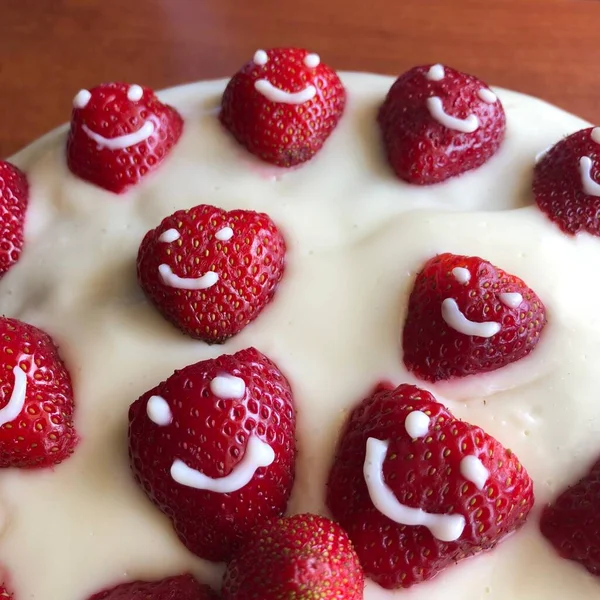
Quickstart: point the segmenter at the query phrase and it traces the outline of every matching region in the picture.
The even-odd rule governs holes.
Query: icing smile
[[[155,132],[155,126],[152,121],[147,120],[142,127],[135,132],[128,134],[111,138],[107,138],[93,131],[85,125],[82,125],[82,129],[90,139],[97,143],[99,147],[111,150],[118,150],[125,149],[145,141]]]
[[[187,290],[201,290],[210,288],[217,283],[219,278],[217,272],[209,271],[200,277],[196,278],[183,278],[173,273],[173,272],[170,266],[166,264],[161,264],[158,269],[161,279],[165,285],[175,288]]]
[[[316,94],[317,91],[314,85],[309,85],[301,91],[293,93],[287,92],[277,88],[266,79],[260,79],[256,81],[254,86],[256,90],[270,101],[272,102],[296,105],[302,104],[312,99]]]

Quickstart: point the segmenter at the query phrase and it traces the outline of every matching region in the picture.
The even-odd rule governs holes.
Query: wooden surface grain
[[[6,156],[70,117],[71,98],[78,89],[111,80],[143,83],[157,89],[194,80],[230,76],[260,47],[298,45],[319,53],[327,63],[340,70],[362,70],[396,75],[419,63],[441,62],[480,76],[484,81],[539,96],[591,121],[600,122],[600,0],[74,0],[0,0],[0,156]]]

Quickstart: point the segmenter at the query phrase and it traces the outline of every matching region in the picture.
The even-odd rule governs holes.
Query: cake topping
[[[598,144],[600,144],[600,127],[596,127],[592,129],[591,135],[591,139]]]
[[[176,533],[189,550],[206,559],[216,561],[228,560],[235,546],[242,542],[253,527],[285,511],[294,480],[295,458],[295,409],[289,384],[275,364],[251,347],[232,355],[225,355],[185,367],[145,394],[131,406],[129,417],[129,448],[133,473],[148,496],[172,520]],[[212,382],[226,373],[243,380],[246,388],[243,396],[224,399],[212,391]],[[168,398],[173,420],[166,426],[158,426],[147,417],[147,400],[154,396]]]
[[[181,236],[179,232],[174,228],[170,228],[161,234],[158,239],[159,242],[170,243],[178,240]]]
[[[430,423],[430,418],[422,411],[415,410],[408,414],[405,421],[405,425],[406,433],[413,438],[420,438],[426,436],[429,431]]]
[[[223,600],[257,599],[264,600],[300,599],[339,600],[363,600],[364,576],[357,556],[347,535],[340,526],[324,517],[305,514],[270,521],[254,530],[253,535],[229,564],[224,577],[222,593]]]
[[[246,386],[244,381],[242,378],[227,374],[216,376],[210,383],[210,391],[216,396],[223,399],[230,399],[232,398],[239,399],[244,397],[246,390]]]
[[[5,161],[0,160],[0,277],[6,273],[19,259],[24,243],[24,228],[29,197],[29,186],[25,174],[12,164]]]
[[[445,78],[445,73],[443,65],[439,64],[435,64],[430,67],[426,74],[426,78],[431,81],[440,81]]]
[[[352,411],[341,435],[328,482],[327,503],[334,517],[348,533],[355,546],[366,575],[385,588],[406,588],[431,578],[444,569],[463,559],[493,547],[505,537],[523,525],[534,502],[532,481],[513,453],[480,428],[458,420],[428,392],[407,384],[396,387],[382,384]],[[417,406],[431,418],[427,437],[414,438],[406,432],[404,423]],[[396,555],[400,560],[389,560]]]
[[[190,336],[212,343],[220,343],[239,332],[249,323],[256,318],[273,297],[284,270],[286,248],[284,239],[276,226],[267,215],[244,210],[227,211],[208,205],[201,205],[186,211],[179,211],[168,217],[155,229],[147,233],[139,249],[137,265],[139,282],[146,294],[165,317]],[[174,228],[180,234],[176,244],[165,244],[163,236]],[[236,237],[230,242],[223,239],[229,230],[233,233],[231,225],[235,226]]]
[[[490,95],[482,99],[480,92],[488,87],[479,79],[447,67],[443,68],[443,77],[439,78],[438,64],[432,67],[417,67],[400,76],[391,88],[379,112],[378,118],[389,163],[399,178],[411,183],[422,185],[437,183],[483,165],[498,149],[505,136],[505,115],[500,101],[489,103]]]
[[[14,421],[21,413],[24,407],[27,388],[27,376],[20,366],[15,366],[13,369],[14,381],[13,387],[7,404],[0,411],[0,426]]]
[[[583,190],[586,194],[598,197],[600,197],[600,184],[595,181],[592,177],[591,174],[594,163],[592,159],[586,155],[580,158],[580,173]]]
[[[486,88],[480,88],[477,93],[478,97],[483,101],[487,103],[493,104],[497,101],[497,97],[490,89]]]
[[[111,83],[101,85],[89,91],[83,90],[76,95],[67,146],[67,162],[70,169],[76,176],[114,193],[122,193],[160,165],[179,139],[184,123],[175,109],[161,103],[150,89],[123,83]]]
[[[221,229],[215,234],[215,239],[222,241],[227,241],[231,239],[233,237],[234,233],[232,228],[230,227],[225,227]]]
[[[263,66],[268,63],[268,57],[267,53],[263,50],[257,50],[254,55],[253,60],[256,65]]]
[[[455,278],[459,283],[464,284],[468,283],[470,281],[471,277],[469,270],[463,267],[456,267],[452,269],[452,273]]]
[[[160,426],[165,426],[171,424],[173,417],[168,402],[163,397],[156,395],[149,397],[147,404],[147,415],[152,422]]]
[[[268,61],[263,61],[263,56],[249,62],[230,80],[222,99],[221,121],[237,140],[253,154],[265,161],[283,167],[290,167],[307,161],[318,152],[337,124],[344,110],[346,97],[344,88],[336,73],[320,60],[318,55],[309,53],[305,50],[292,48],[268,49]]]
[[[520,279],[477,257],[459,256],[447,253],[430,259],[417,276],[410,297],[403,333],[404,362],[407,368],[417,376],[429,382],[492,371],[522,358],[535,348],[546,322],[544,305],[534,292]],[[465,283],[457,280],[454,271],[457,266],[468,269],[472,277]]]

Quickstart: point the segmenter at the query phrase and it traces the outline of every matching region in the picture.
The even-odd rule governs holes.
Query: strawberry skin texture
[[[136,479],[148,496],[173,522],[175,530],[186,547],[199,556],[212,561],[225,561],[254,526],[285,511],[294,481],[295,467],[295,412],[290,385],[275,364],[255,349],[249,348],[236,353],[197,363],[174,373],[170,378],[145,394],[131,406],[129,414],[129,447],[131,468]],[[275,452],[275,460],[270,466],[258,469],[249,483],[235,492],[223,494],[180,485],[171,477],[170,470],[174,460],[178,459],[209,477],[220,478],[229,475],[244,456],[250,434],[269,444]],[[211,392],[210,381],[223,373],[243,378],[247,389],[241,399],[221,399]],[[169,426],[158,426],[147,417],[147,399],[158,394],[168,402],[174,419]]]
[[[207,586],[199,583],[190,575],[181,575],[153,582],[139,581],[125,583],[91,596],[88,600],[218,600],[218,595]]]
[[[233,76],[227,86],[223,96],[220,120],[236,139],[242,145],[251,153],[266,162],[286,168],[306,162],[315,155],[335,128],[344,111],[346,100],[346,91],[334,70],[322,63],[315,67],[307,67],[303,62],[309,51],[296,48],[276,48],[266,51],[269,61],[264,65],[257,65],[252,59]],[[270,101],[255,89],[256,80],[266,79],[277,89],[296,94],[312,84],[317,91],[313,98],[299,105]]]
[[[534,502],[533,483],[515,455],[481,429],[458,420],[428,392],[411,385],[403,384],[394,389],[388,385],[379,385],[374,393],[353,410],[342,434],[328,482],[327,503],[333,515],[349,534],[359,556],[366,575],[386,589],[406,588],[431,578],[447,567],[465,558],[492,548],[507,535],[523,525]],[[400,503],[435,514],[462,514],[467,522],[462,534],[454,543],[437,540],[425,526],[405,526],[394,522],[379,512],[373,505],[362,473],[366,452],[366,443],[370,436],[390,443],[383,467],[384,480]],[[478,457],[490,473],[482,491],[460,474],[460,461],[469,454]],[[423,411],[430,419],[429,432],[424,438],[412,439],[406,432],[405,419],[414,410]]]
[[[25,401],[22,411],[15,419],[0,426],[0,467],[36,468],[51,467],[65,460],[73,453],[78,440],[73,423],[74,403],[72,386],[69,374],[51,338],[43,331],[31,325],[12,319],[1,317],[0,322],[1,355],[0,400],[0,410],[8,404],[15,385],[14,367],[18,365],[27,373]]]
[[[221,343],[235,335],[256,318],[273,297],[284,272],[286,248],[285,240],[271,219],[265,214],[242,210],[227,211],[208,205],[201,205],[188,210],[181,210],[163,220],[159,226],[147,233],[140,246],[137,262],[138,278],[141,287],[163,316],[189,336],[211,343]],[[166,264],[180,277],[197,278],[209,271],[217,273],[219,278],[216,284],[204,290],[183,290],[165,285],[159,273],[160,264]],[[176,229],[182,237],[171,243],[160,242],[160,236],[170,229]],[[233,228],[233,236],[228,240],[218,240],[215,234],[225,227]]]
[[[417,276],[409,301],[407,315],[403,331],[404,362],[408,370],[421,379],[432,382],[492,371],[524,357],[535,348],[546,323],[545,308],[538,296],[520,279],[477,257],[469,257],[445,253],[430,259]],[[466,335],[449,326],[442,317],[442,302],[447,298],[453,298],[464,315],[469,319],[476,322],[492,321],[501,324],[501,329],[497,334],[488,338]],[[518,308],[512,308],[501,302],[499,297],[500,293],[520,293],[523,299]],[[455,267],[468,269],[471,276],[467,283],[460,283],[452,273]]]
[[[12,265],[16,263],[19,258],[25,238],[23,233],[29,196],[29,187],[26,175],[15,166],[5,161],[0,160],[0,277],[5,274]]]
[[[600,576],[600,460],[598,460],[587,475],[574,485],[566,490],[550,505],[545,508],[542,514],[540,525],[541,532],[550,542],[562,557],[579,563],[594,575]]]
[[[151,89],[142,86],[143,96],[139,101],[130,101],[127,96],[130,84],[116,82],[103,84],[90,90],[91,97],[85,108],[73,108],[71,126],[67,142],[67,164],[72,173],[82,179],[116,194],[123,193],[160,165],[180,138],[183,128],[183,120],[174,108],[161,103]],[[135,133],[149,120],[154,124],[154,133],[146,140],[123,149],[112,149],[100,146],[85,133],[84,126],[107,139]]]
[[[228,566],[224,578],[222,593],[223,600],[280,600],[284,599],[305,600],[363,600],[364,577],[358,558],[347,535],[340,526],[326,518],[309,514],[290,517],[271,520],[255,530],[252,536]]]
[[[499,148],[504,138],[506,121],[502,104],[498,99],[493,103],[484,102],[478,95],[480,89],[489,89],[485,83],[475,77],[445,66],[443,80],[431,81],[426,77],[431,65],[416,67],[400,76],[392,86],[378,114],[378,119],[389,164],[399,178],[413,184],[428,185],[441,182],[483,165]],[[445,113],[456,118],[465,119],[470,115],[476,115],[480,125],[474,132],[465,133],[446,127],[432,117],[426,103],[429,97],[440,97]]]
[[[584,190],[580,173],[580,158],[587,156],[593,161],[591,176],[596,183],[600,183],[600,145],[592,139],[593,127],[575,133],[563,139],[545,153],[535,166],[533,184],[533,193],[539,209],[565,233],[572,235],[584,231],[596,236],[600,236],[600,197],[587,194]]]

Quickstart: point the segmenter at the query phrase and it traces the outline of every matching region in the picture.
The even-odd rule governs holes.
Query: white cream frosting
[[[500,152],[481,168],[436,186],[412,186],[396,179],[385,161],[375,117],[393,79],[374,75],[344,74],[350,100],[343,119],[317,157],[299,168],[284,172],[252,158],[224,132],[216,117],[225,80],[185,86],[159,94],[162,99],[176,105],[187,121],[182,138],[159,170],[124,195],[114,196],[69,174],[64,159],[65,129],[50,134],[16,157],[16,162],[29,170],[31,193],[25,248],[17,265],[0,281],[0,311],[46,329],[56,340],[72,374],[77,403],[76,424],[82,439],[75,455],[53,471],[6,470],[0,474],[0,502],[8,524],[0,533],[0,561],[9,569],[18,598],[30,600],[82,600],[95,591],[126,579],[163,577],[188,569],[216,587],[223,569],[192,556],[177,539],[166,519],[132,481],[127,458],[127,413],[130,403],[184,365],[253,345],[273,359],[290,379],[298,409],[298,477],[288,512],[327,512],[324,506],[325,485],[338,433],[349,411],[380,379],[416,383],[401,363],[400,332],[415,275],[429,257],[442,252],[480,256],[523,279],[546,303],[549,322],[535,351],[525,359],[491,374],[427,386],[456,416],[482,427],[517,453],[535,481],[537,504],[526,527],[494,550],[447,569],[435,579],[407,591],[390,592],[368,582],[365,600],[591,600],[598,597],[600,583],[576,564],[560,559],[537,531],[539,508],[587,469],[599,452],[600,406],[597,401],[600,324],[597,302],[600,281],[589,276],[600,262],[600,240],[585,234],[568,238],[531,204],[530,184],[536,154],[587,124],[541,101],[495,88],[507,112],[507,135]],[[221,347],[189,339],[161,317],[139,289],[134,268],[138,247],[145,233],[173,211],[202,203],[266,211],[285,233],[288,249],[286,274],[271,305],[254,322]]]

